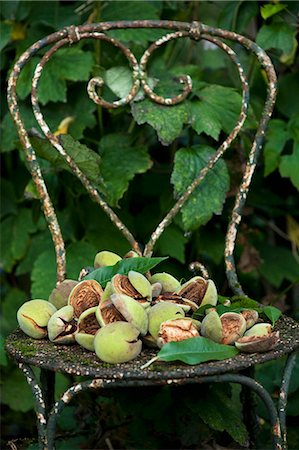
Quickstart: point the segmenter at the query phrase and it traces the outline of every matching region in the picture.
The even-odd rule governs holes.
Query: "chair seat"
[[[144,370],[140,367],[157,354],[157,349],[144,349],[140,355],[132,361],[125,363],[112,365],[100,361],[94,353],[85,350],[77,344],[69,346],[63,345],[55,345],[46,339],[36,340],[25,335],[20,329],[16,329],[6,340],[6,349],[10,356],[18,362],[30,364],[45,369],[81,376],[85,376],[107,380],[121,380],[125,383],[135,380],[143,385],[157,384],[170,380],[176,380],[179,384],[190,378],[221,374],[243,370],[257,364],[282,357],[299,347],[299,323],[288,317],[282,316],[276,324],[275,329],[280,331],[280,341],[275,350],[263,353],[240,353],[233,358],[222,361],[213,361],[191,366],[178,362],[169,363],[158,361]]]

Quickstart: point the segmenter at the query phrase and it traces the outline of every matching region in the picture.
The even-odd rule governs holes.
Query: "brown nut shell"
[[[92,307],[98,306],[100,302],[103,291],[102,287],[97,281],[93,280],[84,280],[77,284],[72,290],[69,296],[68,301],[69,305],[73,306],[74,310],[74,314],[76,318],[79,318],[84,311]]]
[[[220,316],[220,320],[222,325],[222,338],[221,343],[227,345],[232,344],[242,336],[246,330],[246,321],[244,317],[240,314],[231,312],[232,313],[225,313]]]
[[[157,341],[157,345],[160,347],[169,342],[176,342],[199,336],[199,333],[193,322],[191,318],[180,318],[176,319],[173,319],[162,322],[160,326],[159,335]]]
[[[236,341],[235,345],[240,351],[250,353],[258,352],[259,353],[268,351],[274,349],[277,345],[279,341],[279,331],[277,331],[267,334],[269,335],[257,336],[244,336]]]

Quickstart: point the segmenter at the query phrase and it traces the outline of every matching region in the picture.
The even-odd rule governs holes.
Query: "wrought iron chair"
[[[223,40],[236,42],[254,54],[265,71],[268,83],[266,101],[237,195],[228,228],[225,246],[225,261],[228,284],[235,295],[245,295],[237,277],[234,259],[234,253],[237,231],[242,217],[242,213],[264,138],[266,127],[274,107],[276,92],[276,75],[270,59],[264,51],[252,41],[236,33],[210,27],[199,22],[185,23],[181,22],[144,20],[100,23],[68,27],[52,34],[32,45],[17,61],[9,78],[8,97],[9,106],[26,156],[29,169],[38,192],[55,247],[57,264],[57,283],[65,279],[65,248],[58,222],[33,148],[21,117],[17,99],[16,86],[21,70],[39,50],[51,45],[36,66],[32,84],[32,104],[35,117],[46,137],[82,183],[94,201],[100,205],[114,224],[129,242],[132,249],[144,256],[151,256],[155,243],[194,190],[228,148],[243,126],[248,111],[249,91],[246,76],[236,53]],[[104,83],[98,78],[91,79],[88,85],[88,94],[94,102],[108,108],[117,108],[132,101],[141,86],[148,97],[159,104],[171,106],[184,100],[193,87],[189,77],[181,77],[180,81],[183,85],[182,93],[172,98],[164,98],[155,94],[147,82],[147,64],[154,51],[169,41],[185,37],[195,40],[208,40],[223,50],[237,67],[243,91],[242,106],[237,124],[193,182],[153,232],[142,254],[138,243],[129,230],[102,198],[98,191],[66,152],[59,140],[50,130],[44,119],[39,107],[37,92],[39,80],[44,67],[55,52],[65,46],[74,45],[82,39],[105,40],[121,50],[128,60],[133,76],[133,83],[129,96],[110,103],[99,96],[95,90]],[[6,350],[23,371],[32,390],[35,400],[40,448],[53,450],[57,417],[66,405],[79,393],[85,390],[113,387],[175,385],[190,383],[218,383],[222,382],[239,383],[248,391],[256,392],[267,408],[272,429],[273,449],[287,448],[285,414],[290,377],[295,361],[295,351],[299,345],[299,324],[284,316],[276,323],[280,333],[280,343],[276,349],[262,354],[240,354],[229,360],[205,363],[192,367],[181,364],[169,364],[147,369],[139,368],[154,354],[153,350],[146,350],[134,361],[113,367],[107,367],[82,348],[62,346],[58,349],[47,341],[35,341],[17,330],[7,338]],[[171,31],[148,47],[138,63],[132,52],[120,42],[104,33],[110,30],[124,28],[158,28]],[[283,376],[277,409],[270,395],[253,377],[253,369],[256,364],[279,358],[289,354]],[[88,377],[87,381],[76,384],[69,388],[55,404],[54,397],[54,384],[56,371]],[[40,382],[36,378],[31,366],[41,368]],[[29,353],[24,351],[24,344],[31,349]]]

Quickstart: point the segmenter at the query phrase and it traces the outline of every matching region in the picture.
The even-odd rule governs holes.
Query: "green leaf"
[[[213,214],[221,214],[222,208],[229,186],[229,176],[224,160],[219,160],[211,171],[210,170],[204,179],[191,195],[182,208],[183,225],[186,230],[192,230],[208,222],[211,218]],[[181,196],[192,182],[199,174],[201,169],[207,165],[208,161],[216,151],[207,146],[195,146],[191,148],[184,148],[177,151],[175,155],[174,169],[171,176],[171,183],[174,184],[176,197]]]
[[[18,214],[15,219],[13,229],[9,231],[13,232],[12,233],[11,238],[11,249],[14,259],[18,260],[23,258],[29,245],[30,239],[29,233],[33,233],[36,229],[36,225],[32,222],[32,211],[26,208],[19,210]]]
[[[15,187],[11,179],[10,181],[9,181],[3,178],[2,178],[1,182],[0,199],[1,211],[0,213],[1,219],[6,216],[12,215],[17,213],[17,201],[15,193]]]
[[[177,227],[171,226],[166,228],[162,235],[159,239],[157,246],[158,248],[157,253],[163,255],[167,255],[176,259],[183,264],[185,263],[185,246],[187,242],[187,238],[184,235],[181,229]]]
[[[135,257],[121,260],[113,266],[108,266],[97,269],[89,274],[83,279],[94,279],[100,283],[104,288],[109,280],[110,281],[115,274],[121,274],[126,275],[132,270],[137,272],[144,273],[150,270],[158,264],[163,261],[167,259],[167,257],[156,257],[152,258],[140,257]]]
[[[290,136],[286,127],[287,123],[282,120],[278,119],[274,119],[270,121],[269,126],[267,133],[267,141],[264,148],[265,172],[265,176],[267,176],[279,167],[280,157],[282,151],[286,143]]]
[[[1,31],[0,38],[0,51],[9,43],[12,29],[12,24],[9,24],[1,21],[0,26]]]
[[[101,165],[101,173],[103,177],[108,201],[111,206],[116,206],[127,190],[130,182],[136,174],[145,172],[151,167],[152,162],[145,146],[141,145],[132,145],[131,138],[124,134],[107,135],[100,141],[100,148],[102,160]]]
[[[294,70],[294,72],[286,74],[279,80],[278,87],[277,100],[276,104],[278,111],[284,115],[289,118],[293,118],[295,114],[299,114],[299,74],[298,70]]]
[[[0,336],[0,366],[7,366],[8,364],[8,359],[6,353],[4,349],[5,340],[1,333]]]
[[[187,107],[185,103],[172,106],[168,106],[160,105],[149,100],[150,99],[146,99],[137,103],[132,103],[131,107],[134,118],[139,125],[147,123],[153,127],[156,131],[160,142],[164,145],[168,145],[181,134],[184,125],[188,120]]]
[[[204,337],[196,337],[177,342],[170,342],[164,345],[157,355],[160,360],[165,361],[176,361],[178,360],[190,365],[193,365],[208,361],[229,359],[239,353],[235,347],[216,343]]]
[[[1,328],[2,332],[5,337],[10,333],[18,326],[17,317],[17,311],[22,304],[29,299],[24,291],[16,288],[11,288],[6,295],[2,304],[2,311]]]
[[[83,242],[78,241],[70,244],[66,249],[67,269],[67,278],[77,280],[80,272],[84,267],[89,266],[93,266],[94,258],[97,252],[97,248],[89,243]]]
[[[292,282],[296,281],[299,277],[299,264],[295,259],[292,253],[288,248],[277,246],[271,246],[267,244],[264,244],[258,249],[262,259],[262,263],[258,269],[261,274],[275,287],[278,288],[281,284],[284,279],[286,279]]]
[[[56,285],[56,260],[55,255],[54,250],[48,250],[40,254],[36,260],[34,264],[33,269],[31,275],[31,293],[32,299],[42,299],[47,300],[51,292]]]
[[[1,243],[0,264],[0,268],[7,272],[11,272],[14,264],[15,263],[15,259],[12,254],[11,241],[11,230],[13,229],[15,218],[12,216],[10,216],[1,222]]]
[[[282,4],[278,3],[276,4],[268,4],[261,6],[260,10],[262,18],[266,20],[267,19],[287,8],[287,6],[286,4]]]
[[[70,135],[62,135],[61,138],[66,151],[71,156],[78,166],[87,177],[91,181],[97,186],[100,186],[102,183],[102,178],[100,172],[100,167],[101,159],[99,155],[85,145],[80,143],[79,141],[75,141]]]
[[[205,317],[205,311],[210,308],[214,308],[215,306],[210,304],[206,304],[201,306],[193,313],[192,318],[199,320],[201,320],[204,315]]]
[[[288,177],[295,187],[299,190],[299,142],[294,142],[293,149],[293,153],[290,155],[285,155],[281,157],[280,165],[279,166],[279,170],[282,177]]]
[[[286,22],[278,21],[268,25],[263,25],[259,31],[257,35],[256,42],[260,46],[265,50],[272,48],[280,50],[283,54],[288,55],[291,53],[296,42],[295,39],[296,31],[295,27],[291,26]]]
[[[264,306],[262,309],[262,313],[263,313],[271,320],[272,324],[272,326],[274,326],[276,321],[277,321],[282,314],[282,313],[278,308],[271,306]]]
[[[2,389],[2,402],[10,407],[13,411],[20,411],[24,413],[29,411],[34,408],[34,399],[30,388],[26,381],[26,379],[23,374],[19,369],[15,369],[14,371],[9,374],[5,381],[5,389]]]
[[[190,103],[191,116],[190,121],[192,127],[199,135],[203,132],[216,140],[218,140],[222,125],[216,110],[213,107],[213,106],[207,103],[199,101],[195,101]]]
[[[102,21],[133,20],[140,19],[140,4],[135,1],[113,1],[113,3],[108,2],[103,9],[101,19]],[[165,34],[165,30],[147,29],[128,29],[112,30],[108,32],[109,35],[123,42],[132,42],[140,44],[141,43],[143,44],[148,41],[152,41],[157,39],[161,36]],[[142,7],[142,19],[159,19],[159,3],[156,7],[156,2],[143,2]]]
[[[200,102],[195,104],[195,111],[202,115],[195,119],[195,124],[199,130],[207,128],[206,133],[217,139],[219,134],[219,125],[227,134],[230,133],[237,123],[241,109],[242,98],[236,89],[219,85],[202,83],[203,87],[194,92],[200,100]],[[205,114],[207,117],[203,118]]]
[[[74,161],[91,182],[92,182],[98,187],[102,187],[102,178],[100,172],[100,167],[101,159],[99,155],[85,145],[75,140],[69,135],[61,135],[62,143],[67,153],[71,156]],[[32,144],[38,156],[50,162],[54,167],[72,172],[68,165],[57,151],[48,141],[37,138],[32,138]]]
[[[88,80],[92,69],[93,59],[91,52],[85,51],[75,47],[62,49],[52,57],[46,65],[41,75],[38,90],[38,97],[41,104],[43,105],[49,102],[66,102],[66,95],[67,89],[66,80],[75,81],[84,81]],[[28,96],[31,90],[31,84],[34,71],[36,66],[40,59],[34,56],[24,68],[20,75],[17,87],[17,94],[23,99]]]
[[[240,400],[240,394],[238,391],[235,396],[228,395],[223,388],[223,386],[212,385],[207,387],[202,393],[200,400],[201,407],[197,408],[199,417],[210,427],[214,430],[219,431],[225,431],[230,434],[233,439],[244,447],[248,438],[248,434],[245,426],[243,422],[242,407]]]
[[[119,67],[114,67],[106,71],[104,77],[104,81],[114,94],[121,98],[126,97],[129,93],[133,83],[132,74],[128,67],[121,66],[117,66]]]
[[[48,230],[33,236],[30,241],[30,245],[25,257],[21,261],[17,267],[16,274],[21,275],[28,273],[30,273],[36,260],[40,254],[51,248],[53,244],[50,233]]]

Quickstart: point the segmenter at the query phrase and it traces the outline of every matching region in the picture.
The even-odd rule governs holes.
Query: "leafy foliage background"
[[[129,227],[141,243],[145,243],[153,230],[208,157],[234,126],[240,107],[240,86],[236,70],[221,51],[203,43],[196,43],[183,39],[169,44],[154,54],[149,65],[149,82],[156,92],[165,95],[179,93],[176,76],[189,73],[193,80],[193,91],[185,102],[171,108],[156,105],[141,95],[129,106],[110,111],[103,110],[90,101],[86,93],[87,80],[98,74],[105,79],[103,97],[111,100],[127,94],[131,84],[131,75],[124,57],[107,43],[86,40],[56,53],[46,67],[40,82],[39,97],[43,112],[50,127],[60,135],[67,150]],[[246,292],[252,297],[266,304],[274,304],[298,320],[299,172],[299,86],[297,45],[298,17],[298,2],[217,1],[195,2],[167,1],[127,2],[1,1],[1,72],[8,75],[15,60],[35,41],[67,25],[110,20],[141,19],[197,20],[247,35],[267,51],[275,65],[279,81],[276,108],[270,123],[262,158],[259,162],[238,237],[236,257],[239,276]],[[97,400],[86,395],[65,410],[59,422],[60,448],[106,448],[105,439],[109,438],[115,448],[201,448],[214,442],[224,445],[246,445],[247,435],[242,420],[238,388],[226,386],[211,386],[208,390],[193,386],[173,390],[169,388],[145,389],[142,403],[133,388],[115,393],[105,392]],[[35,436],[35,419],[31,394],[21,373],[6,357],[2,346],[6,337],[16,326],[16,311],[23,302],[31,298],[47,298],[55,283],[55,263],[53,247],[13,124],[5,103],[6,80],[4,75],[1,82],[1,177],[1,314],[1,413],[3,448],[9,440]],[[266,87],[264,74],[255,58],[232,43],[248,72],[251,95],[250,113],[243,130],[227,154],[183,208],[182,213],[166,230],[157,243],[155,255],[171,257],[161,268],[180,278],[190,277],[187,267],[191,261],[200,260],[207,265],[222,295],[230,295],[225,278],[223,252],[227,220],[242,173],[256,124],[262,110]],[[92,264],[95,253],[102,248],[122,254],[129,250],[128,244],[88,196],[57,153],[41,137],[33,137],[32,141],[58,214],[67,248],[67,276],[76,279],[81,268]],[[161,30],[117,30],[108,33],[127,44],[139,58],[151,41],[162,35]],[[17,88],[22,104],[22,114],[28,129],[38,128],[30,108],[30,79],[42,52],[23,69]],[[288,406],[289,448],[299,448],[299,436],[294,424],[299,412],[298,363]],[[269,363],[257,368],[257,376],[276,397],[283,361]],[[259,404],[258,411],[262,425],[258,448],[268,448],[268,427],[266,411]],[[73,380],[59,374],[56,389],[57,397]],[[79,435],[72,435],[77,427]]]

